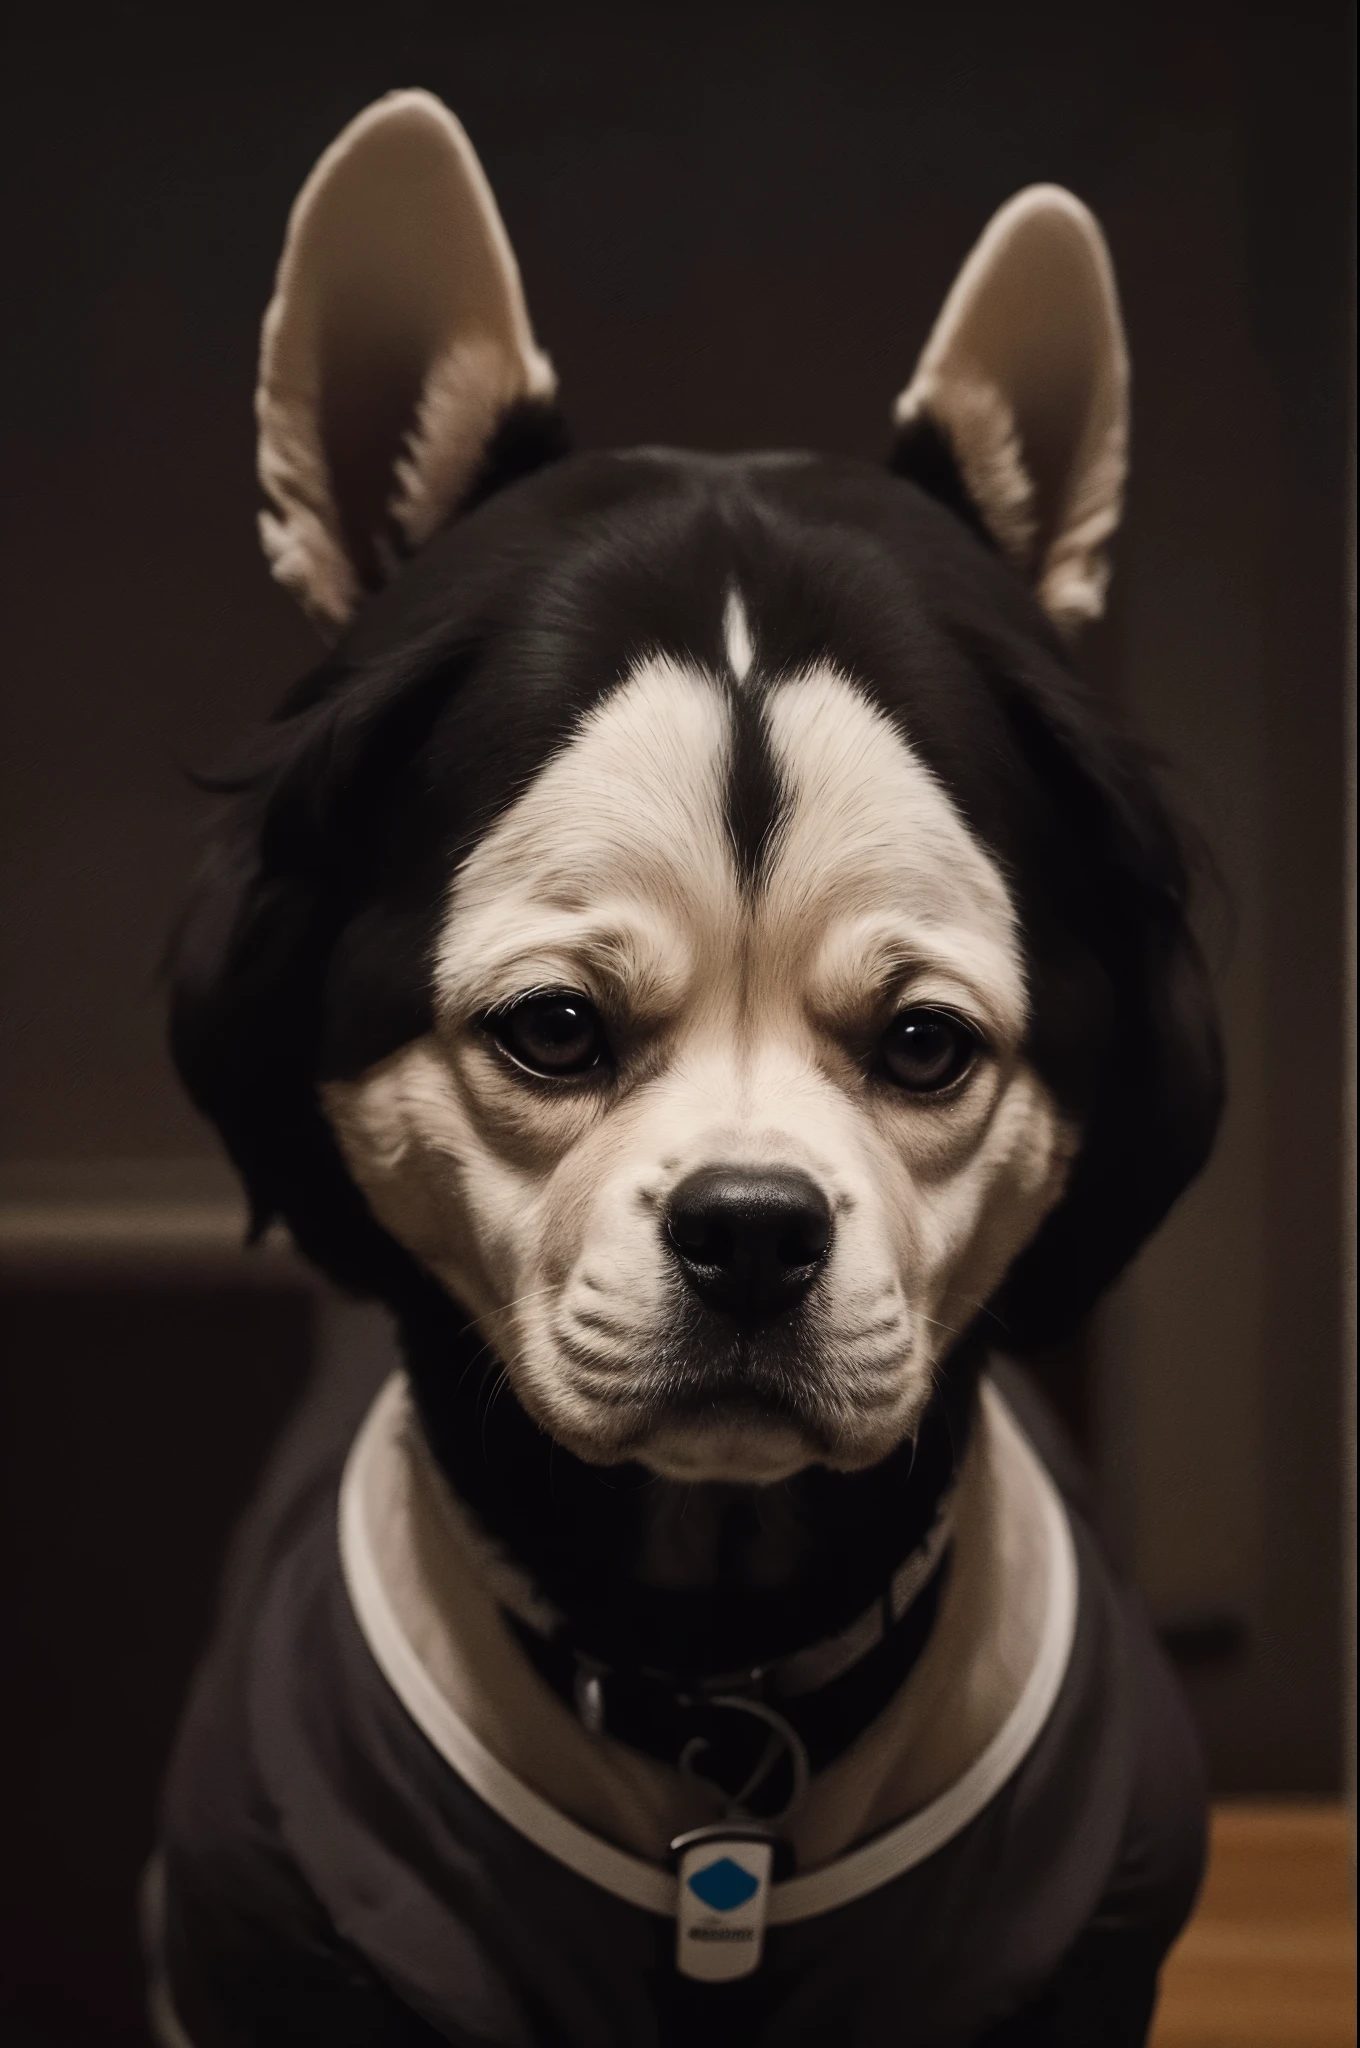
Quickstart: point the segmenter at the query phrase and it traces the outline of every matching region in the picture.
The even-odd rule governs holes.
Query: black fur
[[[639,1602],[621,1565],[640,1511],[628,1473],[599,1474],[552,1449],[506,1394],[482,1432],[482,1374],[462,1315],[374,1220],[346,1172],[317,1100],[318,1081],[358,1073],[427,1028],[431,947],[454,867],[594,705],[649,651],[682,655],[721,677],[723,595],[739,586],[758,637],[753,693],[828,657],[896,721],[1006,873],[1022,923],[1033,1010],[1028,1057],[1087,1135],[1066,1197],[1003,1283],[952,1364],[922,1439],[942,1443],[904,1488],[895,1461],[850,1480],[811,1472],[795,1483],[796,1512],[818,1536],[785,1611],[738,1595],[707,1607],[703,1639],[711,1669],[740,1640],[743,1652],[844,1621],[898,1558],[950,1475],[966,1422],[980,1338],[1022,1352],[1070,1333],[1150,1233],[1207,1156],[1220,1107],[1220,1053],[1206,979],[1187,921],[1186,865],[1144,758],[1075,679],[1064,650],[1020,580],[980,538],[946,477],[940,505],[917,485],[857,464],[806,457],[722,458],[643,451],[569,457],[493,495],[436,539],[365,609],[333,655],[280,710],[205,868],[175,948],[173,1048],[192,1098],[217,1124],[246,1182],[257,1222],[284,1216],[304,1252],[344,1287],[388,1300],[402,1319],[419,1399],[436,1451],[461,1487],[602,1644],[616,1650],[660,1627],[665,1662],[700,1655],[694,1614]],[[730,806],[734,841],[753,884],[778,810],[778,787],[759,733],[758,696],[744,691]]]
[[[995,548],[996,542],[967,488],[952,440],[945,428],[924,411],[896,431],[888,455],[888,468],[896,475],[919,486],[938,501],[948,506],[989,548]]]
[[[980,1359],[977,1344],[960,1346],[939,1375],[937,1390],[916,1436],[867,1473],[844,1475],[813,1464],[777,1489],[717,1485],[675,1488],[693,1515],[712,1511],[719,1534],[710,1582],[671,1592],[644,1581],[646,1538],[669,1489],[637,1466],[597,1468],[571,1456],[539,1430],[478,1365],[479,1345],[438,1311],[434,1317],[408,1319],[408,1355],[426,1437],[460,1497],[474,1505],[481,1521],[532,1569],[540,1586],[571,1619],[576,1646],[625,1673],[655,1668],[683,1676],[742,1669],[771,1660],[838,1630],[881,1595],[891,1570],[922,1541],[967,1444]],[[749,1566],[753,1555],[774,1545],[789,1563],[785,1582],[773,1587]]]
[[[510,484],[532,474],[563,457],[569,450],[568,432],[558,406],[546,400],[521,399],[505,412],[491,439],[472,482],[455,511],[455,516],[467,513]]]
[[[731,691],[733,741],[726,796],[727,829],[740,874],[749,889],[757,888],[784,809],[783,795],[761,708],[764,692],[756,675]]]

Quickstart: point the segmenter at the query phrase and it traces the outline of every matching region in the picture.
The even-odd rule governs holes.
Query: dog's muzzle
[[[692,1173],[674,1189],[663,1219],[663,1237],[694,1296],[744,1329],[759,1328],[790,1312],[802,1301],[828,1257],[833,1235],[832,1210],[823,1192],[807,1174],[793,1169],[754,1170],[713,1166]]]

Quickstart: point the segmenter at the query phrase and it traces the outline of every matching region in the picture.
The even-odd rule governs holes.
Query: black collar
[[[569,1624],[549,1621],[542,1603],[502,1602],[502,1614],[539,1674],[570,1704],[590,1734],[611,1736],[716,1787],[725,1800],[756,1816],[780,1813],[797,1801],[802,1773],[823,1769],[854,1742],[900,1688],[929,1640],[949,1568],[953,1523],[953,1490],[942,1501],[931,1527],[870,1605],[840,1632],[752,1667],[719,1673],[679,1674],[654,1669],[610,1667],[574,1643]]]

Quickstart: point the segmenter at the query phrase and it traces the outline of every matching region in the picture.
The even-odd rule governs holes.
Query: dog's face
[[[847,1471],[873,1464],[914,1429],[940,1361],[981,1311],[1042,1323],[1042,1293],[1089,1301],[1203,1158],[1216,1106],[1214,1047],[1181,914],[1182,876],[1153,795],[1078,692],[1054,634],[1098,610],[1123,471],[1125,363],[1109,267],[1096,226],[1070,196],[1040,189],[1004,208],[971,258],[897,410],[896,475],[814,458],[576,457],[553,461],[552,369],[534,343],[508,244],[466,139],[436,102],[408,93],[377,104],[326,155],[298,203],[266,328],[259,406],[274,569],[331,628],[359,617],[330,666],[297,697],[232,859],[219,863],[183,945],[177,1048],[191,1087],[221,1124],[254,1192],[349,1281],[383,1234],[467,1311],[533,1417],[587,1461],[638,1460],[668,1477],[768,1482],[816,1461]],[[391,562],[393,537],[420,559],[359,610]]]
[[[852,680],[823,663],[742,704],[754,643],[740,594],[716,591],[730,643],[726,678],[660,655],[637,662],[480,842],[455,876],[433,963],[433,1030],[324,1096],[348,1163],[379,1219],[473,1312],[531,1414],[585,1459],[637,1458],[669,1476],[772,1480],[816,1458],[845,1469],[877,1462],[918,1419],[938,1359],[983,1303],[1060,1192],[1075,1135],[1023,1055],[1029,1013],[1021,933],[1003,878],[924,763]],[[744,859],[733,821],[733,777],[763,778],[772,811],[756,859]]]

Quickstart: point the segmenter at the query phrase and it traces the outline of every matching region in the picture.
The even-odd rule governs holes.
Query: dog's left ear
[[[260,479],[275,509],[262,515],[260,533],[274,573],[328,634],[344,626],[362,596],[492,480],[508,480],[562,451],[553,366],[534,341],[515,259],[484,173],[461,126],[439,100],[422,91],[401,91],[375,102],[354,119],[318,161],[292,209],[273,299],[264,320],[257,399]]]
[[[1107,246],[1093,214],[1071,194],[1058,186],[1038,185],[1020,192],[994,216],[963,267],[908,384],[895,405],[892,468],[979,520],[999,549],[1029,578],[1044,609],[1065,634],[1101,613],[1108,576],[1106,545],[1119,520],[1127,461],[1129,368],[1116,288]]]

